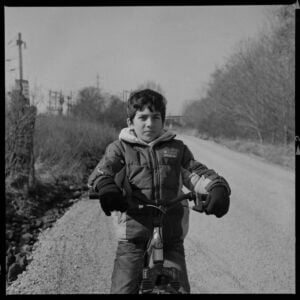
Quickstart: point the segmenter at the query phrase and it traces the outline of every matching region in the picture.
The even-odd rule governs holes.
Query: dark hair
[[[151,111],[157,111],[161,113],[162,120],[163,122],[165,121],[166,109],[166,104],[167,102],[164,96],[157,92],[153,90],[149,89],[145,89],[137,91],[136,91],[130,94],[127,105],[127,115],[131,122],[132,121],[136,114],[137,110],[143,110],[146,106]]]

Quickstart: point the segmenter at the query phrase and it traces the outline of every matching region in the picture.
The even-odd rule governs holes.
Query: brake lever
[[[192,208],[193,210],[201,213],[205,212],[205,209],[203,204],[206,202],[207,198],[207,194],[202,194],[199,196],[194,198],[193,200],[195,204]]]

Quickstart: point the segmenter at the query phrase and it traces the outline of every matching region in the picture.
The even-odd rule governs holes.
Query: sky
[[[73,97],[82,87],[97,86],[97,74],[102,91],[122,97],[124,90],[134,90],[140,85],[150,81],[160,85],[167,100],[167,114],[177,115],[182,113],[185,101],[199,99],[205,94],[205,89],[215,68],[225,63],[240,41],[253,38],[266,26],[267,12],[277,6],[241,6],[181,6],[85,7],[5,7],[5,69],[6,89],[11,88],[15,79],[19,77],[18,49],[16,41],[19,31],[27,47],[22,49],[23,63],[23,78],[29,81],[30,92],[40,96],[38,110],[43,111],[47,105],[49,90],[57,90],[68,96],[72,91]]]

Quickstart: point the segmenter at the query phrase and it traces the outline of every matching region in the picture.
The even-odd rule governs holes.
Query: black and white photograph
[[[300,136],[295,127],[296,15],[299,5],[297,1],[288,4],[256,5],[170,5],[36,6],[4,5],[5,163],[5,265],[1,267],[6,295],[177,294],[296,294],[296,182],[296,159],[300,152]]]

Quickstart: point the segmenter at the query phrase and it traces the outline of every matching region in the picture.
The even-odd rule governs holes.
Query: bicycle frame
[[[163,218],[167,211],[179,202],[185,199],[195,202],[195,206],[192,209],[199,212],[203,212],[203,202],[201,199],[197,199],[194,193],[190,192],[191,193],[184,194],[170,201],[168,207],[165,206],[168,204],[163,201],[159,201],[160,206],[148,205],[140,205],[140,208],[145,207],[155,207],[159,213],[154,216],[153,224],[154,226],[152,236],[149,241],[145,255],[144,265],[141,284],[140,285],[139,293],[142,294],[148,293],[157,294],[180,294],[179,270],[174,267],[164,267],[163,238],[162,230]]]

